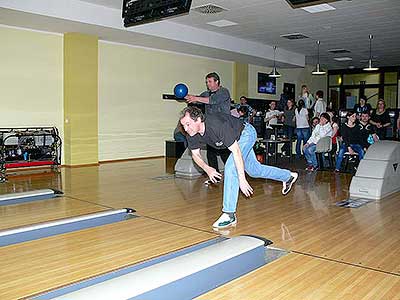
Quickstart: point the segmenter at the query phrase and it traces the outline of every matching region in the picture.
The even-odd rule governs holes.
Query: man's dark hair
[[[241,112],[245,115],[249,114],[248,113],[248,107],[244,106],[240,106],[238,109],[238,112]]]
[[[315,122],[314,121],[314,120],[318,120],[319,121],[320,120],[319,117],[316,116],[312,118],[311,123]]]
[[[354,114],[355,114],[357,113],[353,110],[349,110],[346,115],[347,119],[348,118]]]
[[[188,113],[191,119],[195,121],[197,121],[197,120],[199,117],[202,123],[205,119],[205,116],[199,108],[192,106],[188,106],[180,112],[179,119],[180,120],[185,117],[187,113]]]
[[[219,75],[215,72],[210,72],[212,73],[207,74],[205,78],[208,79],[208,78],[212,78],[216,81],[218,81],[218,85],[222,84],[221,83]]]
[[[331,119],[329,114],[327,113],[323,113],[319,116],[325,118],[328,122],[329,124],[331,120]]]
[[[322,90],[318,90],[316,93],[316,96],[319,98],[323,98],[323,91]]]

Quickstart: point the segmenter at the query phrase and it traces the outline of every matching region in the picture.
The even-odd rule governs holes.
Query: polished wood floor
[[[17,205],[12,205],[0,206],[0,216],[1,220],[0,225],[0,230],[1,230],[44,222],[97,212],[107,210],[107,208],[105,207],[67,197],[57,197],[51,199],[45,200],[22,203]]]
[[[102,232],[103,227],[0,248],[0,257],[8,257],[0,262],[0,299],[15,299],[14,292],[18,290],[18,297],[23,297],[127,265],[215,237],[219,234],[230,236],[242,234],[255,234],[274,240],[274,246],[292,251],[289,255],[198,299],[400,299],[400,195],[396,194],[380,201],[375,201],[357,209],[340,208],[335,206],[336,202],[347,198],[351,176],[347,174],[336,174],[329,172],[306,173],[301,170],[299,179],[291,193],[285,197],[281,195],[282,183],[259,179],[249,180],[256,191],[251,199],[240,197],[238,209],[238,225],[234,229],[216,232],[210,226],[221,213],[222,185],[207,187],[203,184],[205,177],[190,181],[169,176],[173,162],[163,159],[148,160],[105,164],[100,166],[65,169],[51,175],[10,177],[9,183],[0,184],[0,193],[45,188],[62,188],[65,194],[58,204],[53,200],[39,201],[30,207],[26,204],[10,206],[6,211],[0,210],[1,229],[51,219],[81,214],[87,211],[126,207],[134,208],[142,218],[108,226],[122,233],[114,235],[109,229]],[[17,257],[24,257],[27,253],[31,254],[29,268],[23,268]],[[146,247],[139,251],[136,247],[148,245],[150,239],[163,239],[159,246]],[[132,224],[139,220],[143,223],[138,231]],[[41,267],[47,270],[44,274],[36,275]],[[91,241],[84,244],[80,234]],[[136,253],[126,256],[127,250]],[[51,254],[57,248],[59,252]],[[59,259],[63,264],[56,264]],[[53,275],[51,268],[56,268]],[[113,247],[107,248],[109,242]],[[39,253],[45,253],[44,258]]]
[[[0,300],[25,298],[30,296],[85,279],[89,278],[152,258],[216,237],[214,234],[194,230],[146,218],[136,218],[120,222],[50,237],[0,248]]]

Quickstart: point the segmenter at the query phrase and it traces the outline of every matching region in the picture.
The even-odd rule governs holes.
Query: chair
[[[322,138],[317,142],[316,147],[316,154],[318,163],[320,170],[324,170],[325,169],[324,162],[324,157],[327,153],[329,165],[329,169],[335,168],[334,167],[334,161],[332,153],[332,140],[330,136],[327,136]]]
[[[341,164],[343,172],[348,173],[355,174],[356,171],[359,163],[360,161],[358,154],[359,153],[350,154],[349,152],[345,152],[343,156],[342,164]],[[341,146],[343,142],[341,138],[339,138],[337,139],[338,145],[338,149],[341,149]]]
[[[350,154],[349,152],[345,152],[343,157],[343,161],[342,163],[344,166],[343,171],[347,173],[355,174],[360,161],[358,153]]]

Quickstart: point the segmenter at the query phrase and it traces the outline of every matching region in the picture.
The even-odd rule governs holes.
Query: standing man
[[[316,117],[320,118],[320,117],[322,113],[326,113],[327,105],[324,99],[323,98],[323,92],[324,91],[320,90],[316,92],[316,100],[314,108],[314,117]]]
[[[188,103],[205,103],[205,115],[207,116],[215,114],[225,114],[230,115],[230,107],[231,99],[229,91],[227,88],[221,86],[220,78],[218,74],[213,72],[206,75],[205,79],[206,81],[207,91],[205,91],[198,96],[192,95],[187,95],[185,98]],[[230,152],[226,149],[216,149],[207,145],[207,158],[209,165],[219,172],[217,155],[219,155],[224,163],[225,164],[229,156]],[[204,183],[208,185],[212,183],[218,183],[219,179],[214,181],[208,180]]]
[[[200,154],[200,149],[202,145],[206,144],[218,149],[228,149],[231,153],[225,165],[224,180],[223,205],[222,215],[212,226],[216,228],[223,228],[237,224],[236,211],[239,188],[247,198],[253,193],[253,190],[247,181],[245,176],[245,172],[252,177],[278,180],[283,183],[282,194],[285,195],[290,192],[293,183],[297,180],[298,174],[287,170],[260,164],[257,160],[253,149],[257,136],[255,128],[250,123],[244,123],[237,118],[226,114],[215,114],[206,116],[198,109],[194,107],[187,107],[180,113],[180,121],[184,129],[188,134],[188,147],[192,152],[192,156],[197,165],[203,169],[207,174],[212,182],[221,179],[222,175],[214,168],[206,164],[203,160]]]

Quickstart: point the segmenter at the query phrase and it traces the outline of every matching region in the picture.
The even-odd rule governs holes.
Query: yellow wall
[[[166,101],[161,98],[163,93],[172,94],[174,85],[180,82],[187,84],[190,93],[197,94],[205,90],[205,74],[214,71],[220,73],[222,85],[232,91],[233,63],[229,62],[141,48],[99,41],[99,161],[118,159],[164,155],[165,139],[172,139],[172,135],[177,122],[178,112],[185,107],[185,104],[174,101]]]
[[[248,84],[249,82],[248,74],[249,70],[248,64],[246,64],[235,62],[234,65],[234,81],[233,92],[234,90],[232,97],[235,101],[235,102],[239,102],[240,97],[243,96],[248,96],[248,92],[249,88]]]
[[[326,101],[327,97],[327,75],[322,75],[317,76],[311,74],[312,70],[312,66],[308,66],[304,68],[277,69],[282,76],[276,79],[277,91],[275,95],[263,94],[258,93],[257,88],[257,76],[258,72],[268,73],[271,72],[272,67],[264,67],[253,65],[249,65],[249,73],[248,77],[249,83],[248,85],[249,89],[249,97],[251,98],[266,99],[271,100],[269,99],[279,100],[281,94],[283,90],[283,83],[294,83],[296,86],[296,97],[300,95],[301,91],[301,85],[306,84],[314,95],[317,90],[322,90],[324,93],[324,97]]]
[[[0,105],[1,109],[0,122],[0,127],[50,126],[56,126],[63,135],[63,37],[59,35],[4,27],[0,27]]]
[[[235,101],[241,94],[245,94],[247,77],[248,97],[255,98],[278,99],[284,82],[296,83],[297,95],[301,84],[307,83],[313,92],[320,88],[326,91],[326,77],[314,77],[310,75],[311,69],[279,69],[283,76],[277,81],[278,89],[276,97],[257,94],[257,71],[269,72],[271,68],[241,64],[225,61],[185,55],[100,41],[98,45],[98,59],[96,68],[96,58],[88,63],[87,57],[95,57],[95,46],[86,54],[80,55],[77,64],[79,72],[71,72],[67,58],[64,66],[63,47],[63,36],[54,34],[4,27],[0,27],[0,39],[2,43],[0,50],[0,83],[2,115],[0,119],[0,127],[25,126],[57,126],[63,136],[65,126],[66,138],[62,140],[68,145],[66,164],[81,164],[95,162],[98,145],[98,161],[107,160],[165,155],[165,140],[170,139],[177,122],[178,112],[186,105],[173,101],[166,101],[161,98],[163,93],[171,94],[175,83],[184,82],[189,86],[190,93],[197,94],[205,90],[204,75],[215,70],[221,75],[222,85],[230,90]],[[94,71],[98,71],[98,81],[93,81]],[[85,72],[90,68],[91,82]],[[74,85],[79,88],[70,90],[68,85]],[[63,98],[65,88],[65,114]],[[64,123],[64,114],[68,123]],[[66,76],[64,85],[64,68]]]
[[[64,35],[64,95],[65,143],[65,165],[71,165],[89,164],[98,162],[98,37],[75,33],[68,33]]]

